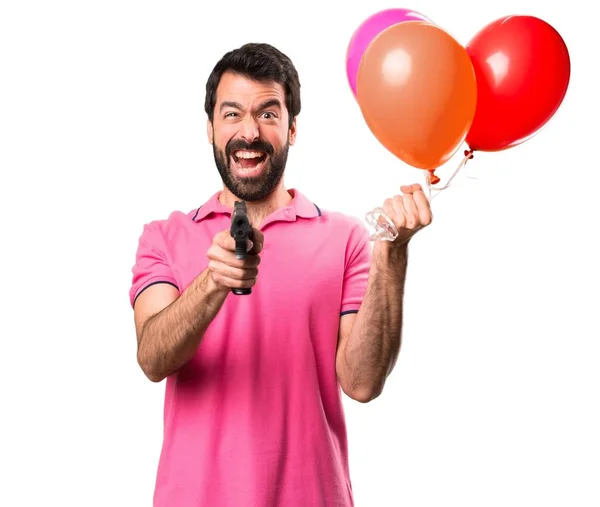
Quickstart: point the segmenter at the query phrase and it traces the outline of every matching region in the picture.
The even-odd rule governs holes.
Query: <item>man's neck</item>
[[[248,217],[253,226],[258,228],[269,215],[278,209],[287,206],[292,200],[292,196],[281,183],[271,194],[264,199],[259,201],[246,201]],[[219,197],[220,204],[233,208],[235,201],[242,200],[236,196],[228,189],[224,188]]]

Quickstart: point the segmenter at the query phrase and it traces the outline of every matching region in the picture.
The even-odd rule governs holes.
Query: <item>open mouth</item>
[[[267,154],[261,151],[238,150],[232,153],[232,159],[235,170],[243,175],[245,174],[249,175],[257,173],[262,169],[267,158]]]

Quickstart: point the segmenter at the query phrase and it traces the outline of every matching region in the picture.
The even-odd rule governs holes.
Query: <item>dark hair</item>
[[[260,82],[272,81],[280,83],[284,88],[286,96],[286,105],[289,115],[290,127],[293,120],[300,112],[301,106],[299,77],[296,69],[290,58],[274,47],[265,43],[249,43],[225,54],[215,66],[208,79],[206,85],[205,110],[211,122],[213,121],[216,102],[216,91],[223,74],[229,71]]]

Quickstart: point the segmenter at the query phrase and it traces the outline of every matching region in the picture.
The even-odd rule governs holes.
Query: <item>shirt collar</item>
[[[273,215],[290,220],[294,220],[298,217],[307,218],[316,218],[322,214],[320,209],[298,190],[293,188],[288,190],[293,200],[286,206],[275,211]],[[198,223],[211,214],[224,214],[231,216],[232,208],[224,205],[218,200],[222,191],[217,191],[202,205],[195,211],[192,220]]]

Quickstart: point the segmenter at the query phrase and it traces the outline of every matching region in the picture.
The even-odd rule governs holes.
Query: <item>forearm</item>
[[[143,327],[138,348],[138,362],[145,373],[152,381],[159,382],[177,370],[192,358],[207,328],[217,314],[226,299],[228,292],[218,288],[211,280],[207,270],[197,277],[178,299],[157,314],[147,320]]]
[[[342,369],[346,384],[356,399],[367,401],[377,397],[381,392],[387,377],[395,365],[400,349],[403,318],[403,302],[407,263],[407,245],[399,247],[384,243],[376,243],[373,256],[366,293],[347,341],[342,358]]]

